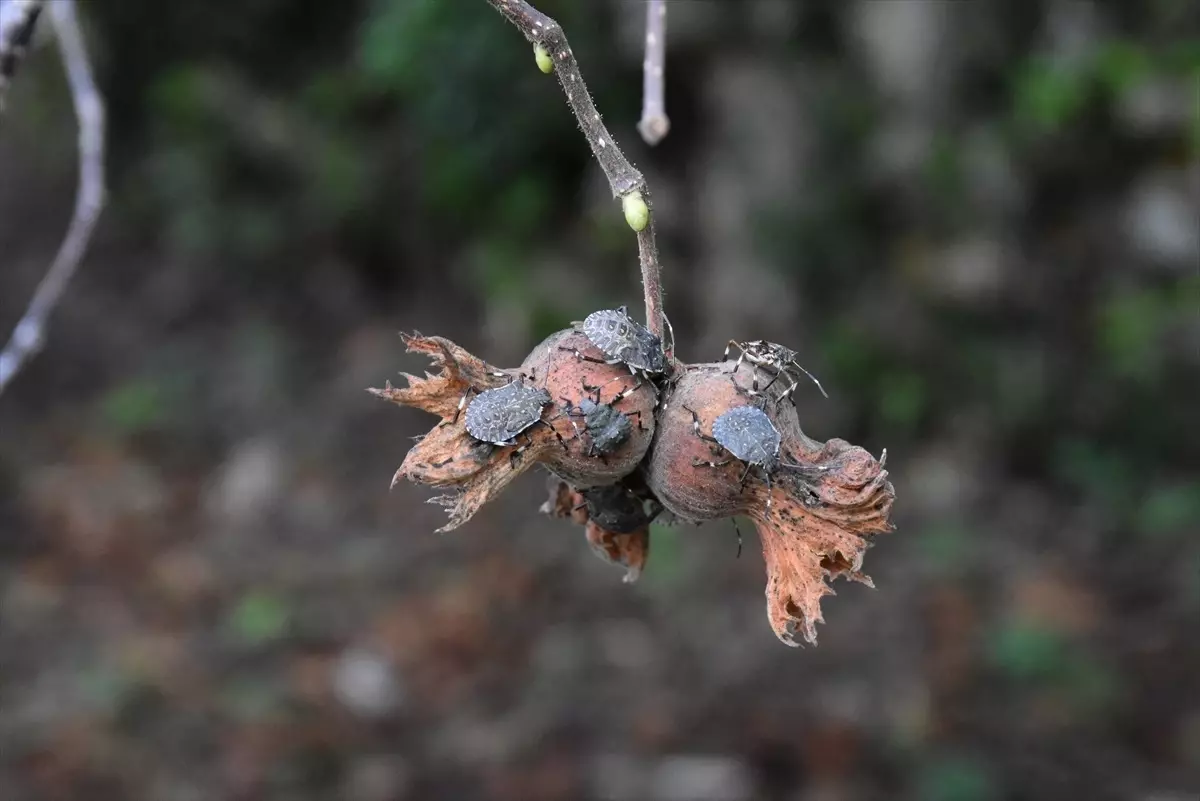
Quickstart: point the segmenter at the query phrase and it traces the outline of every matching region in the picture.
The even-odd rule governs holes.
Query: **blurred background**
[[[648,570],[634,586],[589,553],[581,528],[539,516],[545,475],[531,473],[463,528],[443,537],[430,490],[387,482],[431,417],[385,404],[363,390],[426,365],[404,353],[398,330],[443,334],[496,364],[515,365],[541,337],[598,308],[641,304],[634,241],[553,80],[539,73],[524,38],[481,0],[126,0],[80,5],[111,119],[110,204],[84,266],[52,320],[47,348],[0,398],[0,798],[185,801],[218,799],[742,801],[1101,799],[1180,801],[1200,799],[1200,169],[1200,6],[1189,0],[976,2],[917,0],[670,2],[667,95],[672,133],[653,151],[638,139],[644,6],[632,0],[542,0],[565,27],[609,128],[651,183],[680,358],[715,361],[730,337],[771,339],[794,347],[832,396],[801,386],[796,398],[807,433],[889,452],[899,530],[878,540],[865,565],[879,589],[839,583],[815,649],[791,650],[775,640],[764,614],[764,568],[751,531],[741,560],[730,523],[654,528]],[[15,83],[0,140],[0,336],[7,337],[55,250],[69,217],[75,181],[75,123],[49,29]]]

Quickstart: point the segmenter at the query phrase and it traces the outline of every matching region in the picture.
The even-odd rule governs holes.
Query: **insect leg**
[[[719,462],[706,461],[694,458],[692,462],[693,467],[699,467],[703,466],[715,468],[719,468],[732,463],[737,460],[729,459]]]
[[[637,380],[633,385],[624,389],[614,396],[608,401],[609,405],[614,405],[623,398],[639,389],[644,383],[643,377],[641,375],[637,375]],[[597,402],[599,402],[599,397],[597,397]]]
[[[471,393],[471,392],[476,391],[474,387],[468,387],[461,398],[457,406],[452,419],[448,421],[442,420],[438,425],[439,427],[456,423],[461,413],[465,407],[467,399]]]
[[[768,496],[767,497],[766,509],[768,510],[771,508],[772,500],[772,491],[771,473],[765,467],[763,470],[766,483]]]
[[[736,558],[740,558],[742,550],[743,540],[741,532],[736,516],[731,518],[736,532],[738,545]]]
[[[663,318],[668,332],[670,336],[671,344],[669,349],[665,349],[664,352],[668,357],[669,362],[674,362],[675,341],[675,337],[672,325],[664,311]]]
[[[691,414],[692,418],[694,431],[698,437],[705,441],[720,444],[718,440],[711,436],[703,434],[700,427],[700,422],[697,413],[689,407],[686,406],[682,407]]]
[[[751,463],[747,463],[746,468],[742,475],[740,479],[740,486],[744,489],[745,483],[753,465]]]
[[[578,349],[566,347],[567,346],[559,346],[559,350],[570,352],[574,354],[578,360],[601,364],[608,364],[614,362],[609,362],[603,359],[598,359],[594,357],[586,356],[580,353]]]
[[[601,397],[603,389],[612,383],[624,380],[624,375],[619,375],[597,386],[587,384],[585,380],[581,379],[581,384],[584,390],[590,395],[595,392],[593,400],[596,404],[601,404]],[[641,376],[637,375],[637,382],[633,388],[625,390],[610,400],[608,404],[613,404],[626,394],[641,386],[643,382]]]
[[[639,430],[644,431],[647,430],[642,423],[641,416],[641,410],[632,412],[626,413],[626,416],[630,418],[636,417]]]
[[[787,366],[794,366],[810,379],[811,379],[825,398],[829,397],[818,379],[814,375],[793,359],[789,361]]]
[[[540,419],[537,422],[547,427],[554,435],[565,452],[570,451],[565,441],[554,427],[547,421]],[[572,424],[574,427],[574,422],[572,419]]]
[[[792,383],[782,394],[779,399],[780,402],[790,399],[798,386],[798,382],[792,378]]]
[[[519,436],[525,436],[525,443],[521,445],[511,452],[509,457],[510,463],[510,468],[515,470],[516,464],[521,453],[534,444],[528,432],[522,432]],[[515,445],[515,437],[513,443]]]

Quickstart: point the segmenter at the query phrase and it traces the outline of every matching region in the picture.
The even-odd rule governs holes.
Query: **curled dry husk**
[[[501,369],[487,363],[445,338],[402,335],[408,350],[429,356],[438,372],[420,377],[404,373],[408,387],[387,386],[369,391],[396,404],[420,408],[443,419],[411,449],[392,479],[392,486],[402,478],[432,486],[449,488],[451,492],[430,500],[448,508],[450,521],[438,531],[453,530],[468,521],[482,505],[501,492],[513,479],[539,462],[581,487],[611,485],[632,471],[645,455],[653,438],[656,390],[648,383],[633,391],[637,381],[624,367],[582,360],[575,354],[600,357],[583,334],[569,329],[552,335],[531,352],[520,369]],[[475,440],[465,430],[465,415],[458,408],[467,390],[482,391],[504,385],[521,374],[531,386],[545,387],[553,399],[541,417],[547,423],[532,426],[518,438],[519,445],[495,446]],[[566,405],[577,406],[585,395],[584,385],[603,386],[601,398],[605,402],[626,388],[633,390],[617,404],[625,414],[638,413],[642,425],[634,427],[627,441],[602,459],[588,453],[587,434],[579,435],[566,413]]]
[[[690,409],[696,412],[703,434],[711,435],[712,421],[732,407],[754,402],[745,392],[753,376],[753,368],[745,364],[734,374],[732,364],[688,365],[675,379],[660,411],[657,437],[648,461],[647,480],[658,499],[675,515],[693,521],[715,520],[743,513],[755,521],[762,544],[768,577],[766,589],[768,619],[777,636],[788,645],[800,645],[796,635],[816,644],[816,622],[823,622],[819,599],[834,592],[827,580],[839,576],[873,586],[871,579],[860,569],[873,535],[893,530],[888,520],[895,493],[881,462],[862,449],[837,438],[820,444],[803,434],[793,404],[768,401],[763,406],[782,436],[781,456],[788,462],[826,468],[818,474],[782,467],[773,476],[770,509],[767,505],[767,486],[759,469],[753,469],[744,486],[739,483],[746,466],[736,460],[722,467],[694,466],[694,461],[722,461],[730,456],[696,435]]]
[[[574,489],[564,481],[553,479],[549,483],[550,497],[540,508],[541,512],[552,517],[568,519],[585,527],[585,537],[593,552],[604,561],[625,569],[624,582],[632,583],[640,577],[649,555],[649,531],[652,515],[646,513],[642,502],[636,499],[622,484],[612,485],[613,492],[591,492],[587,494]],[[594,510],[596,518],[591,517]]]

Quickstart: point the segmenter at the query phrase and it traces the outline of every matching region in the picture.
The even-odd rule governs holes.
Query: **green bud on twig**
[[[635,232],[640,232],[645,229],[649,221],[650,211],[640,192],[636,191],[622,197],[623,211],[627,222]]]
[[[536,62],[538,67],[544,74],[548,74],[552,73],[554,68],[553,61],[548,52],[540,43],[535,43],[533,47]]]

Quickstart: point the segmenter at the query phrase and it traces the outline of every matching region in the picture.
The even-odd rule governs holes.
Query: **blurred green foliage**
[[[291,622],[291,609],[286,600],[282,597],[265,590],[255,590],[242,597],[231,611],[229,621],[229,629],[237,638],[250,645],[264,644],[284,636],[288,630]]]
[[[1070,704],[1077,715],[1084,717],[1109,711],[1119,696],[1119,680],[1116,674],[1086,649],[1062,634],[1031,621],[1017,620],[1002,625],[990,641],[990,656],[993,664],[1010,679],[1021,684],[1049,690]]]
[[[919,535],[922,563],[929,566],[938,577],[954,577],[962,573],[969,565],[973,552],[974,539],[970,531],[961,524],[949,521],[931,523],[923,527]]]
[[[1018,129],[1031,134],[1054,134],[1079,120],[1090,103],[1113,103],[1150,80],[1169,78],[1187,80],[1194,79],[1200,66],[1200,40],[1185,41],[1166,47],[1152,47],[1124,40],[1105,42],[1090,49],[1083,58],[1060,60],[1037,56],[1031,57],[1016,71],[1013,83],[1013,116]]]
[[[923,766],[919,774],[915,797],[925,801],[994,801],[1002,797],[1000,788],[986,766],[977,759],[961,756],[948,755],[929,760]]]

